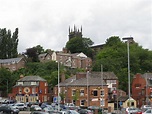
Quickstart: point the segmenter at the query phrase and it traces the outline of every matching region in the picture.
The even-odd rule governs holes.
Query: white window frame
[[[105,93],[104,89],[101,89],[100,94],[100,96],[104,96],[105,94]],[[102,93],[103,91],[103,95]]]
[[[84,89],[80,89],[80,96],[84,96]]]
[[[80,101],[80,106],[84,106],[85,104],[85,100],[83,99],[81,100]]]
[[[104,98],[100,98],[100,106],[105,106],[105,99]]]
[[[72,95],[73,97],[76,93],[76,89],[72,89]]]

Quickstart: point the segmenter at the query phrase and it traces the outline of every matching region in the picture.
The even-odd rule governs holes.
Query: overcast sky
[[[132,36],[137,43],[144,48],[152,50],[152,0],[0,0],[0,28],[4,28],[9,29],[13,32],[15,31],[15,28],[19,28],[19,39],[18,52],[25,52],[27,48],[30,48],[35,46],[40,45],[45,49],[51,49],[56,51],[60,51],[65,46],[68,39],[68,33],[69,25],[73,29],[74,25],[80,29],[82,25],[82,31],[83,37],[91,38],[94,43],[94,45],[103,44],[105,43],[106,39],[112,36],[127,37]]]

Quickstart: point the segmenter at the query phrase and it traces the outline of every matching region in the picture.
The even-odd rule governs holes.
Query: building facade
[[[139,74],[139,73],[135,75],[132,82],[132,96],[137,102],[137,107],[141,107],[143,105],[147,105],[145,104],[150,105],[152,102],[152,73]]]
[[[93,106],[99,106],[105,108],[109,107],[108,106],[109,97],[109,90],[110,89],[112,93],[112,89],[113,91],[116,86],[110,86],[109,85],[113,85],[112,83],[114,83],[114,85],[118,85],[117,84],[117,77],[113,74],[115,73],[106,72],[105,71],[101,77],[101,72],[85,72],[81,73],[78,73],[70,78],[68,79],[67,79],[59,84],[59,91],[58,90],[58,84],[54,89],[54,97],[56,97],[58,96],[58,92],[60,93],[61,97],[62,95],[65,97],[62,97],[61,98],[61,102],[68,103],[73,103],[78,106],[84,107]],[[113,80],[115,81],[110,81],[107,86],[108,79],[109,80]],[[102,78],[103,75],[103,80]],[[109,87],[108,89],[108,85]],[[110,78],[111,76],[111,79]]]
[[[3,68],[1,67],[9,69],[11,71],[15,71],[21,68],[24,68],[25,66],[25,62],[26,62],[24,58],[20,57],[19,58],[15,58],[5,59],[0,59],[0,68]]]
[[[59,62],[61,64],[70,68],[74,68],[72,69],[77,68],[82,68],[87,69],[85,68],[91,67],[92,63],[92,59],[88,57],[83,53],[74,53],[74,54],[59,52],[53,52],[52,55],[52,60],[55,61]]]
[[[48,100],[49,99],[48,96],[48,85],[47,81],[39,76],[27,76],[23,77],[21,76],[19,80],[15,83],[17,84],[13,86],[12,93],[12,99],[13,97],[16,101],[21,102],[44,102]]]

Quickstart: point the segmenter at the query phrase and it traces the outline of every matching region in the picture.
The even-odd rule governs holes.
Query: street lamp
[[[102,87],[102,91],[104,94],[103,89],[103,67],[101,63],[101,81]],[[103,114],[103,94],[102,95],[102,99],[100,101],[100,107],[102,105],[102,114]],[[102,100],[102,104],[101,103]],[[100,92],[100,94],[101,94],[101,93]]]
[[[60,98],[59,100],[60,97],[59,92],[60,94],[59,87],[60,87],[59,84],[60,83],[59,80],[60,80],[59,77],[59,69],[60,71],[59,66],[59,60],[58,63],[58,111],[60,111]]]
[[[126,37],[121,39],[126,40],[127,40],[127,44],[128,58],[128,89],[129,103],[129,108],[130,106],[130,59],[129,46],[129,42],[133,40],[133,37]]]
[[[88,104],[89,101],[88,96],[89,96],[88,93],[89,95],[88,88],[88,80],[89,76],[88,78],[89,74],[89,71],[87,71],[87,108],[88,106],[89,102]]]

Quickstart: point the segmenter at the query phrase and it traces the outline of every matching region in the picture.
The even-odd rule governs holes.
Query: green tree
[[[128,59],[127,48],[127,44],[121,41],[119,37],[115,36],[108,38],[107,40],[104,48],[98,53],[96,57],[96,61],[93,65],[93,71],[100,71],[101,68],[100,67],[102,63],[103,67],[103,71],[105,72],[109,72],[107,71],[113,72],[118,76],[120,88],[126,91],[129,90],[125,87],[128,87]],[[152,60],[149,58],[152,58],[152,51],[146,50],[148,49],[144,49],[136,43],[130,43],[130,66],[131,82],[133,77],[136,73],[143,73],[148,72],[146,71],[152,72],[152,68],[151,70],[152,64]]]
[[[94,44],[93,43],[90,38],[84,38],[76,37],[74,38],[73,38],[66,43],[66,48],[72,53],[78,53],[82,52],[87,55],[87,56],[92,57],[92,49],[89,47]]]
[[[28,61],[31,62],[39,62],[38,55],[44,53],[44,50],[42,46],[38,45],[36,46],[35,46],[31,48],[26,49],[26,52],[25,53],[28,57]]]
[[[14,77],[10,71],[4,68],[0,68],[0,88],[1,96],[3,97],[7,96],[8,93],[11,92],[12,87],[15,83],[16,81],[16,77]]]
[[[17,57],[18,53],[17,49],[18,45],[18,28],[16,28],[14,33],[12,34],[14,35],[12,35],[10,30],[7,31],[5,27],[4,29],[0,29],[0,59],[5,59]]]

